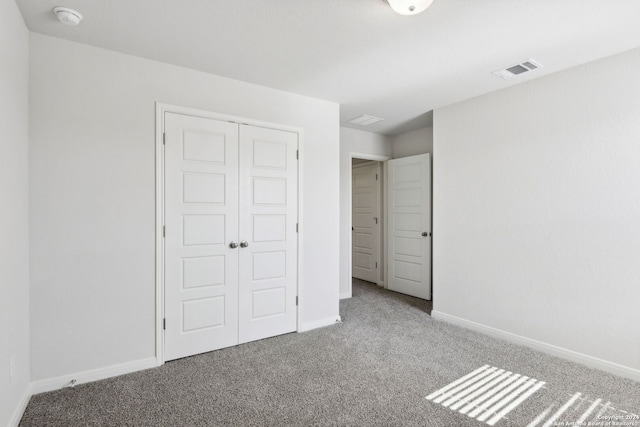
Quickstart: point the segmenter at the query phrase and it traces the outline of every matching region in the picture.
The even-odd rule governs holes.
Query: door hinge
[[[375,177],[376,180],[378,180],[378,174],[376,174]]]
[[[378,264],[376,261],[375,263],[375,267],[377,270],[378,266]]]
[[[163,318],[163,330],[166,330],[166,318]]]
[[[296,150],[296,159],[299,159],[299,150]]]
[[[378,218],[376,217],[374,217],[375,224],[378,224]]]
[[[166,226],[163,226],[162,231],[162,236],[163,238],[166,237]]]
[[[296,296],[296,306],[298,306],[298,302],[299,302],[298,296]]]
[[[166,133],[163,132],[162,140],[163,145],[166,145]]]
[[[296,223],[296,233],[300,232],[299,231],[299,223]]]

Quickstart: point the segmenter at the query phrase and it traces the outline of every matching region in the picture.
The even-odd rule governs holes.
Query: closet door
[[[238,124],[168,113],[165,116],[165,224],[166,228],[165,247],[165,360],[170,360],[238,344],[238,264],[239,248],[231,248],[230,243],[238,240]]]
[[[241,240],[239,279],[239,339],[241,343],[295,331],[296,327],[297,261],[297,187],[298,165],[297,157],[298,137],[296,133],[244,125],[240,125],[239,135],[240,143],[240,229],[239,236]]]

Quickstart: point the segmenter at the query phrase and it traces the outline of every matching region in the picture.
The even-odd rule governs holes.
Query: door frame
[[[299,154],[297,176],[298,185],[297,210],[299,229],[297,236],[297,278],[296,293],[299,299],[299,303],[296,307],[296,331],[300,331],[304,299],[302,295],[302,278],[303,254],[301,249],[303,245],[304,228],[302,223],[303,213],[303,152],[303,132],[302,128],[251,119],[171,104],[156,102],[155,107],[156,116],[155,137],[155,188],[156,192],[155,207],[155,336],[155,347],[156,367],[165,364],[163,321],[165,316],[164,307],[164,271],[165,261],[163,229],[164,223],[164,185],[165,181],[164,166],[164,121],[165,113],[171,113],[248,125],[297,133],[298,137],[298,150]]]
[[[353,159],[356,158],[380,162],[381,172],[380,182],[384,187],[384,179],[385,171],[384,162],[391,159],[391,156],[379,155],[355,152],[349,152],[348,160],[350,173],[347,178],[348,184],[348,247],[349,249],[347,258],[348,278],[348,293],[340,295],[340,299],[348,298],[352,298],[352,250],[353,246],[352,237],[352,196],[353,198],[352,189],[352,173]],[[386,256],[383,254],[386,250],[386,241],[382,234],[384,228],[380,228],[379,239],[381,239],[380,249],[381,265],[385,265]],[[383,198],[379,203],[381,212],[384,212],[384,205],[387,201]],[[377,285],[384,286],[384,278],[380,276]],[[382,222],[384,226],[385,221]]]

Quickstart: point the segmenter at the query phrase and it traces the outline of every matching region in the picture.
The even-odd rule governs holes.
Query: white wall
[[[433,153],[433,127],[426,127],[414,131],[408,132],[395,136],[391,139],[392,153],[393,158],[399,158],[428,153]]]
[[[352,152],[359,154],[366,158],[369,155],[391,157],[391,146],[388,138],[379,134],[349,128],[341,127],[340,132],[340,298],[351,298],[351,283],[352,277],[348,260],[351,250],[349,237],[351,233],[349,215],[350,217],[350,206],[349,199],[351,192]]]
[[[32,372],[34,381],[154,358],[155,287],[154,283],[155,159],[155,101],[304,128],[302,193],[304,201],[301,225],[304,236],[300,302],[303,323],[310,326],[334,322],[338,314],[339,242],[339,105],[309,98],[37,34],[31,34],[30,91],[31,177]]]
[[[510,333],[512,337],[590,364],[640,380],[640,261],[640,78],[640,49],[631,51],[434,111],[434,315],[457,321],[469,321]]]
[[[28,33],[21,15],[14,1],[1,1],[0,6],[0,95],[0,191],[2,206],[0,213],[0,425],[11,425],[21,413],[26,397],[27,386],[30,380],[29,323],[29,271],[28,172]],[[12,356],[14,360],[13,377],[10,373]]]

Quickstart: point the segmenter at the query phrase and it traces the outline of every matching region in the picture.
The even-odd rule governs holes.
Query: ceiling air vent
[[[383,120],[383,119],[371,116],[366,115],[362,115],[362,116],[357,117],[348,121],[347,123],[353,124],[361,126],[368,126]]]
[[[543,67],[543,65],[533,59],[529,59],[513,65],[501,70],[495,71],[492,73],[504,79],[510,79],[517,76],[534,70]]]

